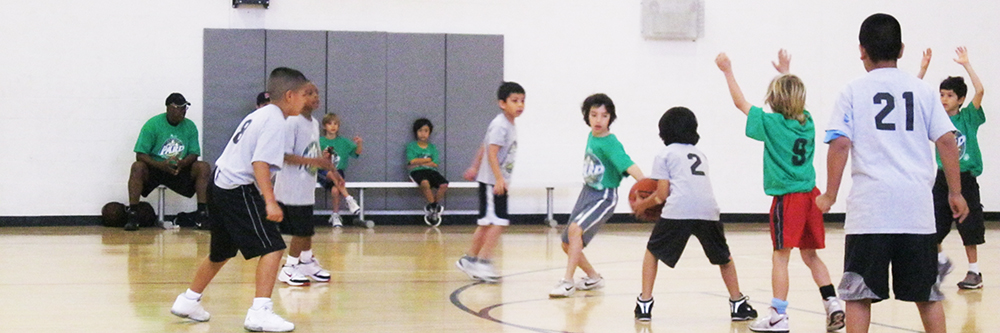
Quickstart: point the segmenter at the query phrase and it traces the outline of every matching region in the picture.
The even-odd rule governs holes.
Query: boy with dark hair
[[[690,109],[683,107],[673,107],[663,114],[658,122],[659,135],[665,145],[656,156],[649,178],[657,180],[657,190],[644,199],[634,201],[631,206],[635,215],[640,215],[648,208],[664,203],[660,218],[654,227],[647,244],[642,269],[642,290],[636,301],[634,312],[635,320],[650,321],[653,304],[652,292],[658,269],[658,259],[673,269],[683,252],[689,239],[693,235],[698,239],[711,264],[718,266],[729,295],[731,321],[742,321],[756,318],[758,314],[749,303],[749,298],[740,291],[737,273],[724,233],[723,224],[719,221],[720,211],[714,196],[709,176],[709,167],[707,158],[695,145],[699,140],[697,119]]]
[[[199,266],[188,290],[177,297],[171,309],[173,315],[198,321],[209,321],[210,315],[200,304],[202,293],[226,262],[240,251],[247,260],[259,256],[255,279],[255,297],[245,319],[244,328],[250,331],[293,331],[294,325],[274,313],[271,296],[285,244],[276,225],[283,220],[283,213],[275,198],[271,182],[271,173],[280,169],[284,161],[285,117],[299,114],[308,101],[306,87],[309,82],[300,71],[280,66],[272,71],[268,80],[268,91],[272,98],[272,104],[247,115],[237,128],[217,162],[209,203],[215,221],[211,225],[211,243],[210,254]]]
[[[926,140],[934,141],[939,152],[948,186],[949,200],[953,219],[963,220],[968,212],[959,181],[958,151],[952,126],[935,91],[918,79],[896,68],[903,49],[900,25],[894,17],[886,14],[873,14],[862,23],[859,35],[861,59],[868,74],[848,84],[835,105],[825,140],[829,145],[827,191],[815,199],[821,211],[827,212],[836,200],[847,159],[851,154],[853,186],[846,205],[844,274],[837,290],[846,304],[847,333],[868,332],[871,320],[871,304],[889,298],[889,275],[897,299],[916,303],[926,332],[946,332],[946,326],[937,270],[935,225],[931,189],[934,173],[932,154]]]
[[[433,130],[433,125],[429,119],[421,118],[415,121],[413,125],[413,133],[416,141],[410,142],[406,147],[406,156],[411,180],[418,184],[420,191],[428,202],[425,208],[425,223],[432,226],[439,225],[444,207],[440,204],[443,200],[448,187],[449,182],[437,169],[439,165],[439,153],[435,145],[429,142],[430,136]],[[436,195],[433,190],[437,190]]]
[[[959,159],[962,194],[969,207],[969,214],[965,221],[956,225],[963,242],[969,263],[969,268],[965,278],[957,284],[960,289],[975,289],[982,288],[982,275],[978,265],[978,255],[977,246],[985,243],[984,217],[977,177],[982,174],[983,164],[977,136],[978,129],[986,120],[981,104],[984,94],[982,83],[972,67],[965,47],[960,47],[956,49],[957,58],[953,60],[966,69],[975,90],[974,96],[968,106],[962,109],[968,89],[962,77],[952,76],[942,81],[939,88],[942,105],[957,129],[955,133],[960,152]],[[942,251],[941,244],[950,231],[954,223],[947,200],[947,185],[942,167],[940,156],[937,156],[938,171],[933,190],[934,205],[937,230],[939,273],[943,277],[951,271],[952,263]],[[930,62],[932,53],[929,47],[924,53],[920,71],[917,77],[922,79]]]
[[[631,175],[638,180],[644,179],[643,173],[627,154],[615,135],[610,132],[610,126],[617,117],[614,103],[607,95],[598,93],[587,97],[584,101],[581,108],[585,123],[592,128],[588,137],[584,158],[583,178],[585,182],[562,236],[562,248],[568,257],[567,266],[564,276],[549,293],[549,297],[568,297],[578,290],[589,290],[604,287],[604,280],[587,259],[583,251],[603,225],[612,217],[618,201],[617,190],[623,176]],[[574,274],[578,267],[587,274],[578,282],[574,284]]]
[[[476,228],[470,248],[466,254],[456,262],[456,266],[472,278],[492,283],[499,282],[501,276],[492,264],[492,255],[505,227],[509,226],[507,203],[508,184],[513,170],[517,145],[517,138],[514,120],[523,113],[525,104],[525,90],[516,82],[503,82],[497,92],[498,105],[502,112],[491,121],[482,144],[478,150],[472,164],[463,175],[465,179],[479,181],[479,214]],[[479,168],[483,164],[487,164],[488,168]]]
[[[292,236],[286,261],[278,276],[278,280],[292,286],[309,285],[310,279],[320,282],[328,282],[331,274],[322,268],[312,252],[311,239],[315,233],[313,219],[315,200],[315,181],[319,167],[330,170],[335,168],[328,155],[321,151],[319,144],[319,128],[311,113],[319,107],[319,95],[317,87],[311,82],[306,85],[307,101],[300,115],[288,117],[285,122],[285,148],[283,168],[276,175],[274,193],[286,219],[279,225],[281,232]]]

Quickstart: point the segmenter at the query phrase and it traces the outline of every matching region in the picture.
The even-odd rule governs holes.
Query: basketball
[[[651,195],[656,191],[658,183],[656,179],[646,178],[635,183],[631,188],[629,192],[629,202],[630,204],[647,197]],[[661,203],[657,205],[649,208],[645,211],[640,213],[636,212],[635,216],[641,221],[650,222],[657,221],[661,214],[664,204]]]
[[[157,222],[158,217],[155,211],[150,203],[142,201],[137,207],[136,212],[138,219],[139,225],[142,227],[148,227],[155,226]]]
[[[126,205],[118,202],[109,202],[102,207],[101,218],[102,225],[109,227],[124,227],[127,221]]]

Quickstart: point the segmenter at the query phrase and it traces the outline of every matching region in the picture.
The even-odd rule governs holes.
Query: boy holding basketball
[[[492,283],[500,282],[500,275],[493,265],[491,259],[495,248],[505,227],[509,225],[507,205],[507,190],[514,164],[517,147],[517,138],[514,120],[523,113],[525,104],[525,90],[516,82],[503,82],[497,91],[498,105],[502,112],[491,121],[484,139],[471,165],[463,175],[465,179],[479,181],[479,215],[471,246],[467,253],[456,262],[456,266],[472,278]],[[487,164],[488,168],[479,168],[483,164]]]
[[[299,114],[308,100],[306,88],[309,82],[300,71],[279,66],[269,76],[267,89],[272,98],[272,104],[255,111],[244,118],[217,161],[213,184],[210,188],[209,208],[215,220],[211,225],[211,246],[209,256],[200,264],[188,290],[177,297],[171,309],[173,315],[198,321],[209,321],[210,315],[200,304],[202,293],[226,262],[240,251],[246,259],[260,257],[257,265],[255,283],[255,297],[245,319],[244,328],[250,331],[293,331],[294,325],[274,313],[271,296],[285,244],[275,223],[283,221],[283,213],[275,198],[271,183],[271,172],[280,169],[284,161],[285,117]]]
[[[938,92],[918,79],[896,68],[903,49],[899,22],[889,14],[873,14],[863,21],[859,35],[861,59],[868,74],[847,84],[835,105],[825,141],[829,143],[827,191],[815,199],[821,211],[827,211],[836,200],[847,159],[851,154],[853,186],[847,200],[844,272],[838,291],[846,303],[847,333],[868,332],[871,320],[871,304],[889,298],[890,275],[896,299],[916,303],[926,333],[946,332],[937,266],[936,231],[931,188],[934,178],[933,155],[926,141],[935,141],[948,185],[948,198],[953,218],[961,222],[969,212],[961,191],[958,152],[953,126],[941,104]]]
[[[286,261],[278,276],[278,280],[292,286],[308,285],[311,279],[318,282],[328,282],[331,274],[320,266],[317,259],[312,256],[311,239],[315,233],[313,219],[315,199],[315,182],[318,168],[332,170],[336,167],[325,153],[321,151],[318,141],[319,137],[319,129],[317,122],[313,120],[312,113],[320,105],[317,86],[310,82],[306,85],[307,101],[300,115],[288,117],[285,123],[285,151],[283,168],[277,173],[274,190],[276,198],[286,219],[279,225],[283,234],[288,234],[292,236]]]
[[[584,185],[562,236],[562,249],[569,256],[564,276],[550,292],[549,297],[568,297],[578,290],[589,290],[604,287],[604,280],[587,259],[582,250],[593,238],[601,227],[613,214],[618,201],[617,189],[624,175],[630,175],[638,180],[644,179],[644,175],[639,168],[626,153],[622,145],[614,134],[610,133],[610,126],[617,117],[613,101],[606,94],[595,94],[586,98],[581,108],[584,122],[591,127],[584,156]],[[579,266],[587,275],[574,285],[574,273]]]
[[[723,230],[723,224],[719,221],[720,211],[715,199],[709,176],[708,159],[695,145],[698,141],[697,120],[693,112],[685,107],[674,107],[665,112],[658,122],[659,134],[665,146],[656,156],[650,178],[657,180],[656,191],[647,197],[633,202],[631,207],[637,216],[641,215],[649,208],[664,203],[660,218],[654,228],[647,244],[642,271],[642,292],[637,298],[634,312],[636,321],[650,321],[653,304],[652,291],[657,272],[658,259],[673,269],[692,234],[698,238],[711,264],[718,265],[729,295],[731,321],[749,320],[757,317],[757,312],[748,302],[749,298],[740,292],[736,269]]]
[[[806,93],[804,85],[798,77],[789,73],[790,57],[785,50],[779,50],[778,63],[773,64],[780,74],[772,80],[767,90],[766,101],[773,113],[765,113],[763,108],[751,105],[745,98],[735,79],[729,58],[722,52],[715,61],[725,75],[733,101],[737,108],[747,116],[745,133],[750,138],[764,142],[764,189],[766,194],[774,197],[770,212],[770,226],[773,249],[772,258],[772,297],[769,317],[762,318],[750,325],[750,330],[758,332],[785,332],[789,330],[787,310],[789,282],[788,265],[792,248],[798,247],[803,261],[810,270],[820,292],[827,315],[826,331],[834,331],[844,327],[844,312],[838,300],[826,266],[815,251],[825,247],[825,233],[822,214],[816,206],[815,199],[820,193],[815,186],[815,172],[813,165],[815,133],[813,120],[810,113],[804,109]]]

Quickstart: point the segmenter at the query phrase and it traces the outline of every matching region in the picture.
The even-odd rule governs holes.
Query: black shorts
[[[430,187],[434,189],[438,189],[442,185],[449,184],[448,180],[442,175],[438,171],[430,169],[421,169],[417,170],[414,170],[409,173],[411,180],[418,184],[425,180],[429,183]]]
[[[948,186],[943,170],[938,170],[936,180],[932,191],[934,199],[934,204],[937,233],[937,241],[939,245],[950,232],[953,224],[957,228],[965,246],[985,244],[985,232],[983,207],[981,203],[979,185],[975,176],[968,172],[964,172],[960,174],[962,194],[968,205],[969,213],[964,222],[958,223],[953,217],[948,201]]]
[[[722,223],[718,221],[702,220],[678,220],[661,218],[655,226],[647,244],[647,250],[657,258],[671,268],[675,266],[686,246],[688,240],[692,234],[698,238],[709,261],[715,265],[721,265],[729,263],[731,254],[725,238]]]
[[[890,266],[891,272],[892,290],[897,300],[917,302],[939,301],[945,299],[938,287],[937,278],[938,270],[936,238],[934,234],[855,234],[845,236],[844,274],[838,288],[839,297],[845,301],[866,300],[877,302],[889,298]]]
[[[143,198],[147,196],[160,185],[164,185],[175,192],[183,196],[190,198],[196,193],[195,182],[190,165],[180,169],[177,175],[174,175],[153,167],[147,165],[148,176],[143,185],[142,194]]]
[[[280,202],[278,203],[282,209],[284,217],[282,222],[277,224],[281,233],[299,237],[312,237],[315,233],[315,227],[313,222],[314,210],[314,205],[286,205]]]
[[[503,226],[507,226],[510,224],[507,206],[508,196],[506,191],[504,195],[497,195],[493,193],[494,186],[480,182],[478,190],[479,198],[479,214],[477,217],[477,225],[484,226],[494,225]]]
[[[335,185],[335,183],[326,177],[328,171],[320,169],[317,175],[317,180],[320,185],[327,190],[331,190]],[[339,168],[337,171],[340,175],[346,182],[345,172]]]
[[[208,203],[213,221],[211,225],[210,260],[214,262],[221,262],[236,256],[237,251],[241,252],[246,260],[286,248],[285,244],[275,222],[267,220],[265,202],[255,185],[245,185],[229,190],[220,188],[213,183],[209,188]]]

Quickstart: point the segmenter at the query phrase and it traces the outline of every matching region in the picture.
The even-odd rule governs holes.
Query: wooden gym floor
[[[498,266],[505,278],[499,285],[475,283],[453,265],[469,244],[473,226],[448,226],[435,229],[419,226],[380,226],[370,230],[354,227],[339,229],[320,227],[314,239],[314,250],[323,265],[333,273],[332,282],[292,288],[278,282],[273,295],[276,312],[296,324],[296,332],[749,332],[748,322],[730,322],[725,290],[716,267],[709,265],[696,239],[692,239],[676,270],[661,264],[654,294],[656,301],[651,324],[636,324],[631,313],[640,287],[641,258],[652,224],[608,224],[584,252],[608,282],[603,290],[579,293],[567,299],[549,299],[546,295],[562,275],[566,258],[560,249],[559,230],[538,225],[509,227],[498,250]],[[197,263],[208,254],[209,233],[202,231],[145,229],[135,232],[99,227],[33,227],[29,228],[0,228],[0,268],[0,332],[242,332],[242,322],[252,297],[255,262],[233,258],[207,289],[202,304],[213,316],[206,324],[179,319],[168,312],[175,297],[187,287]],[[959,237],[954,231],[943,245],[956,266],[943,285],[949,332],[1000,332],[1000,271],[1000,223],[987,223],[987,243],[978,249],[986,283],[983,290],[960,291],[955,284],[964,277],[967,263]],[[743,291],[763,316],[770,300],[770,241],[765,224],[727,224],[726,229]],[[800,259],[792,254],[789,323],[795,332],[823,332],[823,309],[817,289]],[[872,332],[920,332],[922,328],[915,305],[892,300],[874,304]],[[841,277],[844,234],[839,224],[829,224],[826,250],[819,252],[830,269],[835,285]]]

